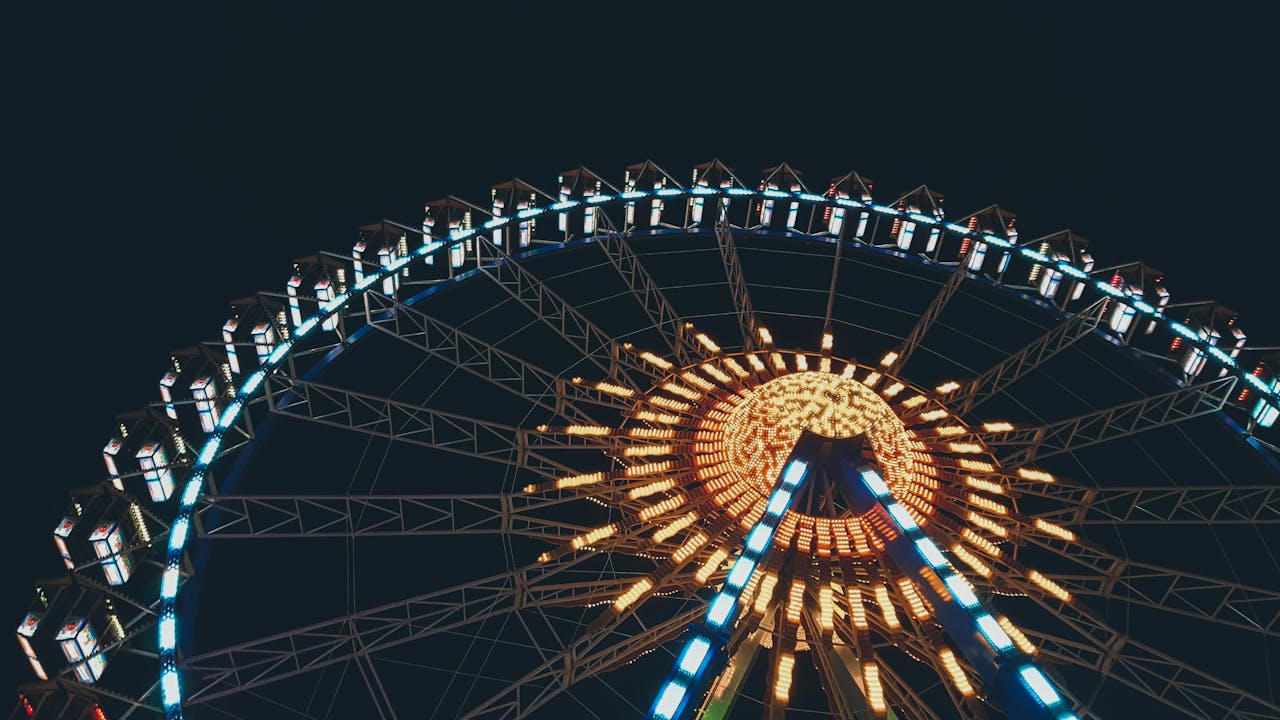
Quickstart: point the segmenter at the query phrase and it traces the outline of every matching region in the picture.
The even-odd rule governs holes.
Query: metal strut
[[[1234,375],[1140,399],[1072,418],[1036,427],[997,433],[977,433],[979,437],[988,444],[1006,467],[1015,467],[1037,459],[1072,451],[1088,446],[1166,426],[1219,411],[1229,402],[1237,382]]]
[[[966,416],[975,408],[987,400],[1003,392],[1017,380],[1038,368],[1045,362],[1092,332],[1100,324],[1107,301],[1103,297],[1066,321],[1056,326],[960,388],[943,398],[956,415]]]
[[[1022,495],[1032,495],[1054,499],[1067,505],[1061,509],[1037,513],[1033,517],[1068,525],[1113,524],[1205,524],[1218,525],[1233,524],[1266,525],[1280,524],[1280,485],[1169,487],[1133,486],[1081,487],[1059,482],[1034,486],[1019,486],[1017,492]]]
[[[270,412],[360,433],[524,468],[548,478],[574,473],[573,469],[530,448],[529,432],[505,425],[478,420],[469,416],[435,410],[421,406],[277,374],[268,376],[264,386]],[[549,439],[542,439],[542,447],[548,447]]]
[[[832,333],[831,323],[837,291],[839,272],[842,259],[843,241],[837,236],[835,244],[835,250],[823,324],[823,333],[828,334]]]
[[[600,424],[579,402],[592,400],[581,387],[562,379],[555,373],[532,364],[480,338],[430,316],[421,310],[380,293],[366,293],[366,320],[368,325],[525,399],[529,402],[580,423]]]
[[[750,351],[760,348],[760,340],[758,334],[758,322],[751,301],[747,284],[744,276],[734,240],[727,218],[723,216],[723,200],[717,212],[717,218],[714,229],[744,342],[744,349]]]
[[[226,495],[206,497],[199,511],[203,522],[198,525],[201,537],[209,539],[308,538],[508,534],[536,538],[556,543],[590,530],[588,526],[539,517],[537,511],[577,500],[577,495],[554,499],[520,493],[493,493],[486,494],[376,495]]]
[[[480,264],[480,270],[513,298],[559,335],[586,359],[594,364],[613,380],[637,392],[644,390],[637,382],[636,376],[645,377],[652,381],[661,379],[653,370],[621,349],[614,339],[520,264],[481,235],[476,242],[483,245],[496,260],[490,264]]]
[[[577,558],[556,564],[541,564],[432,592],[187,658],[182,665],[191,688],[186,702],[196,704],[239,693],[338,663],[437,635],[521,609],[570,605],[611,600],[635,582],[635,577],[618,577],[587,581],[565,581],[558,575],[583,559]]]
[[[679,315],[647,270],[625,236],[617,231],[608,231],[596,235],[596,241],[642,307],[653,327],[659,331],[680,367],[684,367],[693,363],[700,354],[700,347],[691,329]]]
[[[967,275],[967,267],[969,259],[977,246],[976,242],[960,260],[928,306],[920,316],[909,334],[904,340],[892,362],[886,366],[888,375],[899,375],[906,363],[920,344],[922,340],[957,291]]]

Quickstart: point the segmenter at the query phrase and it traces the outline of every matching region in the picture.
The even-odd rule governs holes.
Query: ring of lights
[[[218,458],[225,432],[234,426],[250,400],[258,393],[267,375],[289,360],[291,353],[319,330],[324,321],[342,312],[353,300],[379,287],[382,281],[431,256],[442,254],[480,232],[489,231],[548,213],[568,212],[583,206],[616,206],[641,199],[660,196],[667,199],[726,198],[734,200],[779,199],[814,207],[865,210],[885,218],[906,218],[926,226],[937,227],[950,236],[965,238],[1016,253],[1026,262],[1087,283],[1095,294],[1106,295],[1157,322],[1201,350],[1267,401],[1280,406],[1280,394],[1241,367],[1232,356],[1201,339],[1197,333],[1141,300],[1132,298],[1103,281],[1091,281],[1088,273],[1064,261],[1055,261],[1031,248],[1019,247],[999,236],[977,232],[918,213],[906,213],[895,208],[848,198],[829,198],[809,193],[725,188],[696,187],[691,189],[675,188],[594,196],[588,201],[568,200],[523,210],[514,215],[492,219],[480,227],[453,232],[444,240],[434,241],[364,277],[349,291],[321,304],[320,310],[297,326],[292,338],[279,342],[258,370],[248,374],[199,450],[190,477],[182,488],[178,511],[172,523],[159,599],[160,686],[163,706],[169,719],[182,717],[182,693],[175,653],[177,645],[176,601],[178,596],[181,558],[187,542],[192,517],[208,469]],[[470,276],[463,274],[452,281],[458,282]]]

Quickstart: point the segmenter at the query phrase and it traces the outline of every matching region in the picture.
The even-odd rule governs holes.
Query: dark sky
[[[881,201],[924,182],[944,193],[955,217],[995,201],[1016,213],[1024,238],[1069,227],[1090,239],[1103,263],[1144,258],[1166,271],[1176,300],[1215,297],[1242,311],[1244,329],[1265,344],[1280,344],[1275,312],[1276,70],[1272,18],[1211,5],[1016,3],[929,8],[921,2],[802,14],[787,4],[732,4],[715,11],[630,3],[621,16],[601,5],[549,13],[541,4],[462,3],[462,9],[406,13],[262,3],[211,3],[198,8],[14,1],[0,11],[4,98],[9,359],[5,486],[10,518],[4,617],[17,624],[32,578],[59,567],[49,535],[71,485],[97,481],[111,418],[151,397],[169,351],[214,334],[232,298],[284,285],[293,256],[351,245],[357,225],[384,217],[417,222],[422,201],[450,193],[484,199],[491,184],[517,175],[549,187],[557,171],[581,164],[620,179],[623,165],[650,157],[683,179],[693,163],[721,156],[746,179],[785,159],[818,183],[852,168],[874,179]]]

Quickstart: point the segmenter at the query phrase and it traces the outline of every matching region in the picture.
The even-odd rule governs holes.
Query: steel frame
[[[306,412],[302,415],[311,420],[398,440],[416,441],[426,446],[491,460],[497,460],[496,452],[478,449],[487,446],[484,433],[498,426],[491,424],[474,425],[469,433],[466,428],[454,426],[456,417],[395,401],[318,385],[283,376],[276,376],[267,380],[269,402],[272,412],[287,414],[301,404],[309,408],[315,408],[318,398],[325,397],[321,402],[334,401],[334,405],[345,405],[345,422],[333,419],[343,416],[343,411]],[[1003,443],[1003,447],[1026,448],[1030,450],[1017,449],[1012,457],[1024,461],[1090,445],[1155,427],[1159,427],[1221,409],[1227,401],[1225,397],[1213,408],[1217,397],[1210,388],[1223,381],[1230,380],[1225,395],[1229,396],[1234,389],[1236,378],[1230,377],[1169,393],[1165,407],[1152,403],[1160,398],[1135,401],[1134,407],[1120,406],[1101,412],[1105,417],[1084,416],[1062,423],[1071,423],[1070,428],[1058,423],[1034,429],[1037,435],[1030,444],[1014,437]],[[1255,523],[1269,521],[1257,515],[1266,512],[1269,519],[1274,509],[1274,494],[1264,487],[1244,488],[1195,488],[1167,491],[1160,489],[1110,488],[1098,495],[1081,497],[1082,506],[1061,512],[1074,512],[1081,523],[1095,522],[1134,521],[1134,513],[1147,511],[1143,503],[1170,498],[1173,506],[1163,514],[1170,522],[1228,522]],[[561,323],[558,327],[543,314],[541,306],[547,296],[558,298],[543,286],[531,290],[529,284],[517,278],[499,282],[509,293],[554,328],[571,344],[597,348],[593,354],[585,355],[607,372],[614,371],[622,375],[609,374],[611,378],[622,381],[622,377],[633,377],[632,372],[652,374],[645,366],[629,361],[625,355],[620,356],[615,345],[611,346],[590,328],[581,324],[587,319],[566,303],[560,315],[552,317]],[[1090,576],[1087,580],[1082,576],[1074,591],[1082,595],[1107,593],[1136,578],[1140,582],[1173,580],[1173,587],[1165,590],[1140,593],[1144,597],[1159,597],[1159,602],[1167,604],[1169,598],[1180,599],[1184,592],[1200,592],[1207,588],[1184,583],[1204,580],[1191,575],[1158,569],[1113,558],[1126,569],[1137,568],[1148,574],[1133,576],[1122,574],[1118,577],[1103,580]],[[523,374],[526,368],[501,367],[506,358],[499,358],[496,365],[492,356],[484,354],[498,349],[488,345],[488,350],[469,345],[464,352],[455,346],[455,365],[462,368],[465,362],[472,368],[479,368],[480,357],[484,357],[485,369],[474,373],[498,384],[509,381],[504,387],[524,387],[524,383],[531,382]],[[554,473],[564,466],[557,466],[529,450],[544,447],[536,443],[531,443],[526,436],[517,435],[510,450],[516,452],[516,459],[504,461],[522,468],[532,463],[535,472]],[[420,528],[428,535],[431,523],[420,525],[407,522],[407,514],[412,511],[409,505],[402,505],[408,496],[399,499],[402,508],[394,511],[388,510],[387,514],[397,518],[403,528]],[[1250,596],[1237,599],[1228,598],[1217,603],[1213,612],[1226,611],[1239,614],[1241,608],[1257,601]],[[1223,687],[1215,682],[1204,683],[1205,676],[1192,670],[1188,674],[1201,678],[1187,685],[1193,695],[1200,692],[1218,692]],[[1215,712],[1257,712],[1246,707],[1251,697],[1232,696],[1231,705],[1214,705]],[[1179,687],[1180,672],[1172,666],[1173,661],[1166,657],[1167,671],[1173,675],[1157,696],[1163,698],[1171,687],[1183,694],[1188,691]],[[1102,660],[1104,665],[1116,662],[1121,647],[1131,647],[1135,645],[1122,637]],[[364,643],[364,636],[359,635],[354,638],[358,644],[352,657],[366,660],[375,649]],[[304,522],[302,516],[306,511],[296,504],[310,500],[276,497],[283,502],[296,503],[290,521]],[[1256,497],[1264,497],[1263,503],[1253,515],[1247,514],[1236,508]],[[899,357],[896,370],[903,365],[928,328],[918,323],[916,328],[919,332],[910,350]],[[559,410],[572,402],[565,390],[557,388],[556,401],[549,409]],[[341,499],[345,501],[355,500],[355,505],[348,504],[344,522],[351,523],[351,508],[360,507],[361,497],[321,498],[322,501]],[[732,287],[734,278],[729,270],[730,260],[724,253],[725,242],[720,236],[721,228],[717,224],[717,237]],[[380,685],[371,666],[365,680],[372,695],[376,695],[373,685]],[[1153,695],[1156,685],[1134,680],[1131,686]],[[1015,373],[1006,373],[1001,389],[1035,367]],[[350,532],[343,532],[343,536],[363,534],[365,526],[348,525]],[[954,278],[957,287],[965,272],[966,263],[962,260]],[[419,413],[425,413],[430,417],[426,426],[419,426],[415,421]],[[500,258],[495,264],[482,270],[489,274],[504,265],[504,260]],[[735,294],[735,306],[744,329],[749,326],[742,322],[743,309]],[[509,511],[499,510],[500,522],[507,522],[513,514]],[[316,534],[323,536],[334,525],[322,523]],[[743,279],[741,286],[748,313],[750,309],[746,285]],[[1272,614],[1263,629],[1275,628],[1277,615]],[[577,676],[572,672],[566,672],[557,677],[568,677],[565,686]],[[741,281],[741,269],[734,250],[733,261]],[[1121,503],[1125,511],[1111,510],[1111,503]],[[386,713],[379,707],[379,714],[395,714],[386,701]],[[1204,618],[1207,612],[1198,608],[1193,616]],[[755,335],[752,331],[745,336],[749,346]],[[1270,603],[1276,600],[1274,596],[1265,596],[1261,601]],[[887,675],[887,687],[893,688],[894,678]],[[724,231],[731,247],[732,239],[726,224]],[[378,416],[371,421],[357,420],[365,417],[366,410],[369,416]],[[1104,492],[1116,491],[1115,499],[1110,499]],[[947,300],[943,300],[934,314],[940,313]],[[460,523],[457,515],[450,515],[450,522]],[[1205,502],[1213,508],[1207,511],[1200,510]],[[396,417],[398,412],[410,415],[408,419]],[[1098,420],[1107,431],[1096,430]],[[464,532],[470,526],[454,524]],[[516,266],[515,262],[506,257],[506,264]],[[536,394],[523,394],[528,398],[544,396]],[[514,707],[518,710],[525,707],[518,702]],[[1193,406],[1189,409],[1183,407],[1183,401]],[[1209,589],[1221,589],[1221,585],[1212,585]],[[1237,491],[1248,493],[1243,495],[1231,495]],[[382,502],[376,498],[370,498],[368,502]],[[274,385],[278,391],[272,394],[270,388]],[[1219,500],[1225,493],[1230,499]],[[1060,515],[1046,515],[1043,517],[1064,517]],[[377,529],[371,529],[369,534],[377,534]],[[1096,515],[1102,515],[1096,520],[1089,520]],[[276,405],[283,405],[285,410],[278,409]],[[557,447],[553,442],[545,447]],[[464,360],[464,353],[472,353]],[[530,710],[537,705],[531,705],[525,709]],[[570,666],[567,659],[563,667]],[[309,535],[304,530],[299,535]],[[1235,586],[1236,591],[1245,586]],[[1251,717],[1262,715],[1241,715]],[[367,293],[366,298],[375,294]],[[905,689],[911,691],[909,684]],[[381,693],[385,701],[385,692]],[[954,288],[947,296],[954,293]],[[969,409],[976,406],[976,401]]]
[[[576,534],[587,532],[591,527],[535,516],[535,511],[574,500],[577,496],[555,499],[518,493],[492,493],[485,494],[371,495],[227,495],[206,497],[201,509],[200,536],[211,539],[311,538],[508,534],[561,542]]]
[[[365,314],[367,324],[426,352],[552,412],[582,423],[600,424],[592,415],[577,403],[583,401],[601,405],[603,401],[598,394],[594,395],[554,373],[528,362],[478,337],[433,317],[417,308],[380,293],[366,294]]]
[[[1020,378],[1037,369],[1045,362],[1090,334],[1099,326],[1108,303],[1105,299],[1099,299],[1064,322],[1057,325],[944,398],[944,402],[952,407],[954,414],[967,417],[976,407],[992,397],[1000,394]]]
[[[1089,573],[1048,573],[1051,578],[1075,595],[1101,597],[1156,609],[1261,635],[1280,637],[1280,590],[1263,588],[1118,557],[1087,543],[1067,543],[1050,535],[1024,531],[1023,538],[1036,545],[1053,551],[1090,569]]]
[[[442,411],[274,373],[264,383],[270,412],[396,441],[413,444],[526,469],[548,478],[572,472],[571,468],[531,449],[530,432],[509,426],[478,420],[468,416]],[[544,439],[543,448],[551,443]]]
[[[479,270],[547,326],[556,332],[585,359],[593,363],[611,379],[638,392],[644,389],[636,382],[635,375],[653,380],[661,379],[652,369],[621,350],[612,337],[605,332],[525,268],[481,236],[477,236],[477,243],[489,249],[496,261],[487,264],[479,263]]]
[[[1194,717],[1228,717],[1243,720],[1265,720],[1276,717],[1280,707],[1213,676],[1201,672],[1184,662],[1118,633],[1113,633],[1106,643],[1093,641],[1081,642],[1033,630],[1024,630],[1024,634],[1035,644],[1042,655],[1056,662],[1083,668],[1101,674],[1105,679],[1120,683],[1168,706]]]
[[[691,327],[683,320],[644,266],[639,256],[630,245],[625,235],[614,230],[609,230],[595,234],[595,240],[643,309],[651,324],[663,337],[677,364],[682,367],[690,365],[702,355],[702,350],[695,338]]]
[[[958,262],[924,311],[920,315],[915,324],[897,351],[897,356],[886,366],[888,375],[899,375],[910,358],[957,291],[968,274],[967,265],[973,251],[972,247]]]
[[[1059,483],[1037,486],[1018,486],[1016,493],[1051,498],[1067,504],[1063,509],[1036,513],[1033,517],[1069,525],[1109,525],[1120,523],[1127,525],[1212,524],[1240,524],[1261,525],[1280,524],[1280,486],[1269,485],[1176,487],[1114,486],[1090,488]]]
[[[748,351],[760,348],[760,339],[758,333],[759,324],[750,298],[748,286],[743,273],[741,263],[727,218],[722,217],[721,206],[716,209],[716,219],[714,231],[744,342],[743,348]]]
[[[351,659],[356,658],[518,610],[580,604],[583,598],[611,599],[636,579],[631,577],[602,580],[552,583],[543,583],[581,560],[577,558],[559,564],[531,566],[376,607],[187,658],[182,665],[191,678],[204,680],[188,694],[188,704],[207,702]]]
[[[1094,412],[1036,427],[997,433],[976,433],[991,448],[1006,467],[1016,467],[1038,459],[1072,451],[1092,445],[1162,427],[1220,411],[1230,401],[1237,382],[1235,376],[1228,376],[1120,404]]]

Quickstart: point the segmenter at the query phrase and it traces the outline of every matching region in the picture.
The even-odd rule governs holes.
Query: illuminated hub
[[[757,328],[763,351],[730,353],[703,332],[694,334],[702,355],[683,367],[660,355],[629,346],[623,348],[654,371],[653,387],[641,393],[609,382],[573,381],[632,404],[621,426],[577,425],[537,428],[537,432],[600,448],[614,458],[612,469],[563,476],[525,489],[531,493],[569,491],[614,508],[623,518],[543,554],[544,561],[577,552],[622,551],[667,558],[668,564],[619,593],[610,604],[616,613],[628,612],[668,584],[672,572],[713,589],[700,635],[696,632],[677,662],[690,670],[722,646],[723,634],[747,616],[767,626],[775,622],[771,607],[789,627],[801,628],[806,614],[827,639],[837,624],[851,620],[860,633],[871,623],[894,632],[906,631],[907,621],[932,621],[935,601],[925,597],[925,581],[887,561],[886,548],[904,532],[918,538],[915,550],[938,575],[934,582],[966,612],[982,616],[973,627],[998,651],[1022,652],[1024,643],[983,610],[973,582],[1010,569],[1053,600],[1070,602],[1070,596],[1040,571],[1018,566],[1002,546],[1031,530],[1059,542],[1075,541],[1072,529],[1021,517],[1011,502],[1019,485],[1054,483],[1052,475],[1033,468],[1002,469],[981,440],[983,433],[1012,431],[1014,426],[1000,421],[972,430],[949,413],[942,400],[961,386],[948,380],[927,391],[886,373],[894,359],[870,367],[830,357],[834,341],[825,335],[814,353],[778,350],[768,329]],[[863,479],[872,494],[854,492],[830,479],[826,469],[814,472],[803,502],[778,485],[805,436],[835,441],[874,464],[878,471]],[[673,673],[655,700],[652,717],[676,717],[701,691],[698,672]],[[967,692],[976,692],[951,655],[941,653],[949,682]],[[773,652],[803,652],[814,639],[805,637]],[[878,665],[865,664],[866,684],[879,688]],[[626,538],[641,542],[640,550],[620,550]]]
[[[937,529],[939,543],[981,577],[993,574],[990,558],[1003,558],[1002,548],[1024,525],[1061,541],[1074,541],[1071,529],[1020,518],[1002,496],[1009,481],[1053,482],[1052,476],[1032,468],[1019,468],[1016,477],[1001,469],[977,437],[983,431],[1014,429],[1005,422],[973,432],[953,417],[939,400],[960,386],[951,380],[926,391],[884,373],[886,362],[872,368],[823,355],[835,343],[825,335],[818,344],[824,349],[813,353],[777,350],[767,328],[759,327],[763,351],[730,353],[705,333],[694,333],[703,355],[683,368],[655,353],[628,346],[623,348],[656,370],[653,388],[642,393],[601,381],[590,385],[633,404],[622,426],[573,425],[537,431],[595,443],[617,460],[613,470],[571,475],[525,488],[531,493],[570,490],[607,504],[614,498],[643,502],[641,510],[631,504],[615,533],[646,537],[652,546],[648,554],[669,556],[679,568],[692,562],[698,583],[717,583],[723,577],[719,568],[744,546],[760,552],[761,535],[749,533],[766,513],[778,510],[770,491],[803,432],[834,440],[861,437],[865,455],[879,466],[885,488],[898,500],[893,509],[898,524]],[[855,570],[881,550],[894,531],[852,495],[832,493],[837,512],[797,506],[786,510],[769,541],[776,549],[824,558],[848,558]],[[596,546],[601,538],[578,537],[559,551],[544,553],[545,560]],[[842,588],[843,565],[831,562],[834,583]],[[903,612],[914,613],[911,601],[897,598]],[[1055,585],[1035,583],[1060,599]],[[887,587],[898,587],[898,577],[889,572]],[[1028,579],[1042,576],[1017,568]]]

